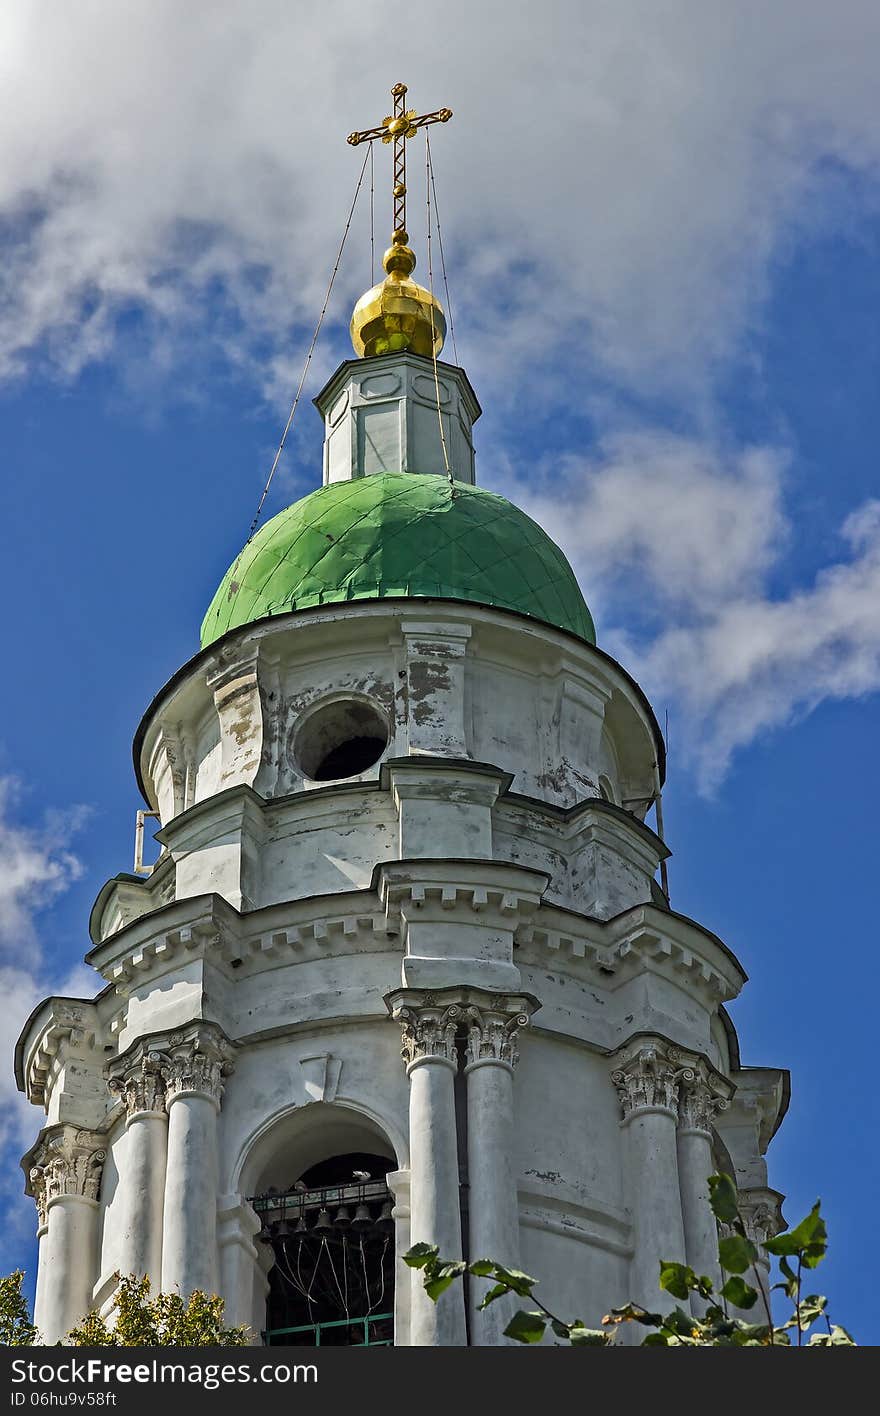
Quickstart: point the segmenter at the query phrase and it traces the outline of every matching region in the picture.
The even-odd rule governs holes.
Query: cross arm
[[[350,145],[355,146],[365,141],[370,141],[386,136],[387,130],[383,124],[370,129],[358,132],[357,130],[348,135],[347,141]]]
[[[438,122],[448,122],[454,114],[450,108],[442,108],[431,113],[407,118],[405,125],[397,114],[396,121],[401,123],[400,131],[396,134],[390,125],[395,121],[395,116],[384,119],[382,124],[366,130],[353,132],[348,135],[347,141],[351,146],[356,146],[365,141],[380,139],[387,142],[393,137],[411,137],[417,129]]]
[[[450,120],[453,115],[452,110],[448,108],[443,108],[428,114],[415,117],[410,124],[410,129],[416,129],[437,122],[446,122]]]

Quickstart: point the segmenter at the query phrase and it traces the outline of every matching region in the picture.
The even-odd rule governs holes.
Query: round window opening
[[[302,725],[295,739],[295,755],[304,774],[314,781],[330,781],[356,776],[372,767],[380,759],[388,744],[389,735],[387,722],[379,709],[369,702],[358,700],[337,700],[313,712]]]

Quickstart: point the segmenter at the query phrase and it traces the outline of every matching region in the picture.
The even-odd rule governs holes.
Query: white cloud
[[[673,697],[681,706],[702,784],[711,790],[721,779],[735,751],[761,734],[814,709],[825,700],[861,697],[880,688],[880,503],[870,502],[846,522],[842,533],[850,543],[852,556],[821,571],[811,585],[779,600],[763,596],[731,600],[704,624],[677,627],[659,635],[644,657],[643,672],[656,691]]]
[[[4,999],[0,1015],[0,1209],[3,1219],[0,1270],[18,1261],[21,1245],[33,1232],[33,1204],[23,1196],[23,1177],[18,1165],[19,1157],[36,1136],[42,1115],[17,1091],[13,1073],[13,1052],[21,1027],[37,1003],[50,993],[72,996],[94,996],[96,977],[83,966],[50,967],[41,948],[37,924],[39,913],[61,895],[82,873],[82,864],[67,846],[71,835],[85,819],[82,807],[65,813],[63,819],[50,812],[39,827],[26,827],[15,816],[21,785],[9,776],[0,778],[0,995]]]
[[[587,589],[598,582],[600,595],[613,585],[615,602],[657,610],[681,606],[702,614],[761,583],[789,536],[781,500],[788,455],[776,448],[754,447],[726,452],[699,440],[657,431],[638,430],[604,438],[591,456],[555,461],[547,479],[553,485],[537,494],[518,493],[518,501],[569,553]],[[650,587],[650,603],[643,597]]]
[[[318,8],[298,0],[134,0],[115,6],[100,0],[7,0],[0,13],[0,232],[0,378],[47,359],[71,377],[88,361],[112,357],[125,370],[126,330],[164,372],[218,344],[237,367],[258,370],[268,395],[284,403],[323,294],[359,163],[344,134],[383,117],[391,84],[405,77],[418,108],[450,104],[456,117],[436,133],[434,149],[461,351],[490,410],[495,458],[515,455],[515,421],[502,415],[521,396],[523,368],[535,387],[576,407],[622,392],[673,399],[693,437],[617,432],[586,462],[567,458],[565,522],[550,499],[532,493],[530,506],[581,562],[606,645],[624,645],[652,692],[675,699],[688,718],[704,781],[715,780],[738,745],[830,695],[866,691],[875,684],[872,605],[876,519],[866,508],[847,524],[841,563],[781,600],[770,591],[790,531],[783,506],[790,457],[778,448],[725,449],[716,436],[715,376],[743,354],[758,355],[760,324],[775,270],[799,241],[857,220],[879,197],[880,129],[875,118],[880,9],[872,0],[641,1],[619,6],[592,0],[550,0],[540,8],[509,3],[411,0],[389,56],[386,9],[373,0],[335,0]],[[369,276],[363,207],[332,307],[340,326]],[[409,145],[412,233],[425,278],[421,141]],[[376,151],[378,249],[388,228],[388,149]],[[67,867],[57,855],[36,888],[50,894]],[[315,367],[330,370],[331,349],[321,345]]]
[[[859,696],[880,690],[880,500],[870,500],[851,514],[841,527],[841,558],[786,594],[773,594],[771,586],[792,532],[783,505],[784,478],[791,458],[783,450],[759,446],[734,453],[708,443],[643,430],[603,442],[592,459],[569,460],[561,484],[532,496],[526,508],[568,552],[600,622],[600,641],[628,665],[658,705],[671,704],[678,719],[677,754],[695,768],[703,788],[711,791],[724,776],[737,749],[828,700]]]
[[[7,373],[49,343],[58,365],[71,371],[112,351],[120,312],[146,311],[162,360],[171,341],[194,335],[200,313],[237,360],[253,335],[267,334],[281,353],[291,318],[308,323],[317,310],[360,159],[343,141],[348,130],[382,118],[392,82],[405,76],[420,108],[448,102],[456,113],[434,144],[463,345],[493,376],[522,356],[567,354],[576,378],[592,360],[621,382],[650,388],[697,385],[736,350],[759,314],[770,268],[794,232],[827,219],[822,189],[836,169],[876,177],[880,148],[875,99],[880,10],[868,0],[797,0],[611,5],[591,0],[549,0],[539,22],[528,5],[413,2],[395,31],[392,69],[388,56],[386,10],[373,0],[334,0],[322,7],[271,0],[133,0],[121,7],[94,0],[8,0],[0,15],[0,203],[12,240],[1,270],[0,349]],[[340,280],[338,315],[369,278],[364,227]],[[423,257],[422,143],[410,144],[411,227]],[[378,240],[387,234],[387,149],[377,152]],[[212,294],[210,317],[197,297]]]

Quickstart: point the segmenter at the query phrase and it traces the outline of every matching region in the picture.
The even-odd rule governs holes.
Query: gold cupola
[[[440,303],[433,294],[410,278],[416,263],[415,254],[408,245],[408,233],[398,228],[392,235],[392,243],[382,259],[387,278],[366,292],[357,302],[351,319],[350,332],[355,353],[361,358],[405,351],[428,357],[437,357],[443,347],[446,331],[446,320]]]

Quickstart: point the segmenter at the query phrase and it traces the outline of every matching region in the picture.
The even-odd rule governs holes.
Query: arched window
[[[275,1260],[270,1274],[264,1344],[302,1346],[393,1345],[393,1313],[395,1252],[392,1198],[386,1182],[386,1175],[397,1163],[373,1152],[350,1152],[321,1161],[294,1178],[285,1192],[274,1188],[250,1200],[263,1224],[258,1240],[270,1246]]]

